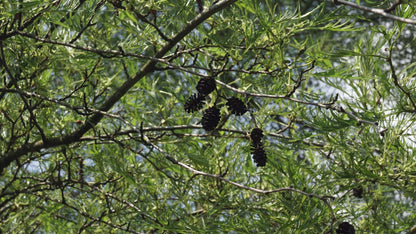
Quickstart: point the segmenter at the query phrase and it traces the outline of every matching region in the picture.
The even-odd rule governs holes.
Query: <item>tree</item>
[[[348,1],[254,1],[250,0],[190,1],[97,0],[93,1],[6,1],[1,2],[0,64],[1,68],[0,121],[0,210],[1,230],[5,232],[113,232],[117,233],[190,232],[248,232],[351,233],[414,232],[416,189],[414,114],[416,110],[415,58],[406,54],[413,54],[416,4],[410,1],[362,1],[358,4]]]

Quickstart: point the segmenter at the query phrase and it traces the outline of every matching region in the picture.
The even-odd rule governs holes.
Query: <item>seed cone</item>
[[[355,231],[354,226],[353,226],[347,222],[343,222],[339,224],[338,229],[336,229],[336,233],[339,234],[355,234]]]
[[[220,112],[218,108],[214,106],[215,107],[211,107],[204,111],[204,113],[202,119],[202,125],[205,130],[208,131],[214,130],[218,124],[220,120]]]
[[[255,147],[261,144],[261,142],[263,135],[262,130],[258,128],[254,128],[251,132],[250,134],[250,138],[253,146]]]
[[[362,198],[363,196],[363,187],[361,186],[357,186],[359,187],[353,188],[353,196],[357,197],[358,198]]]
[[[205,96],[204,96],[200,94],[192,94],[186,101],[184,107],[185,111],[186,111],[189,113],[202,109],[203,105],[205,102]]]
[[[256,164],[257,167],[263,167],[265,166],[267,161],[267,157],[263,146],[261,144],[256,147],[253,147],[252,149],[253,159]]]
[[[228,108],[232,114],[239,116],[243,115],[247,110],[247,108],[243,101],[235,97],[232,97],[227,100],[227,104]]]
[[[208,78],[204,78],[200,79],[196,87],[198,92],[203,95],[205,96],[209,94],[214,91],[216,87],[216,83],[214,78],[210,77]]]

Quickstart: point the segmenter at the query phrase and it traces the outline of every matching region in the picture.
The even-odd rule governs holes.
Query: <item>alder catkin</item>
[[[202,119],[202,125],[205,130],[208,131],[214,130],[218,124],[220,120],[220,112],[218,108],[214,106],[215,107],[211,107],[204,111],[204,113]]]
[[[184,107],[185,111],[186,111],[189,113],[202,109],[203,105],[205,102],[205,96],[202,95],[198,93],[199,94],[194,94],[189,97],[186,101]]]
[[[201,78],[198,83],[196,87],[198,92],[203,95],[205,96],[209,94],[215,90],[216,88],[216,83],[214,78],[210,77],[206,78]]]
[[[247,110],[247,108],[243,101],[235,97],[230,97],[232,98],[227,99],[227,104],[228,108],[231,113],[236,115],[239,116],[243,115]]]

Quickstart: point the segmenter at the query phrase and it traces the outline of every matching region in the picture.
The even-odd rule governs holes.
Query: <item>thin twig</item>
[[[334,105],[334,102],[326,103],[319,103],[306,101],[289,97],[285,95],[274,95],[257,93],[253,93],[240,90],[222,82],[218,80],[215,81],[222,86],[227,88],[237,93],[244,95],[255,97],[269,98],[278,99],[285,99],[290,101],[307,105],[316,106],[321,108],[330,109],[334,110],[338,112],[347,114],[350,117],[356,120],[357,122],[362,123],[369,124],[373,126],[378,130],[378,124],[375,122],[362,119],[350,112],[339,106]]]
[[[137,18],[138,18],[145,23],[149,24],[150,25],[156,30],[160,37],[166,41],[170,41],[171,39],[164,34],[160,29],[158,26],[151,22],[144,16],[139,13],[136,9],[135,10],[132,4],[130,7],[130,9],[133,11]]]
[[[384,11],[388,13],[394,10],[396,10],[394,9],[402,3],[402,0],[398,0],[398,1],[388,8],[384,10]]]
[[[397,75],[392,61],[391,56],[388,60],[391,71],[391,75],[394,81],[395,86],[397,86],[409,99],[413,107],[414,111],[416,111],[416,104],[411,95],[410,92],[406,91],[399,83]]]
[[[302,70],[294,86],[290,92],[285,96],[287,97],[291,97],[300,86],[303,80],[303,77],[304,73],[305,73],[313,69],[314,68],[315,60],[313,60],[311,66],[309,68]]]
[[[145,217],[162,226],[164,225],[158,220],[158,219],[151,216],[146,213],[132,203],[126,200],[124,200],[110,193],[108,193],[96,187],[95,187],[91,189],[93,189],[101,193],[106,196],[114,199],[115,200],[132,208],[137,212],[143,217]]]
[[[405,23],[412,24],[416,25],[416,21],[414,20],[401,17],[397,16],[387,13],[385,9],[375,8],[368,7],[356,4],[348,1],[340,0],[334,0],[332,1],[336,4],[340,4],[348,6],[364,11],[373,13],[384,16],[384,17],[388,18]]]
[[[265,190],[247,186],[244,185],[225,178],[220,175],[212,174],[197,170],[183,163],[176,160],[171,156],[167,154],[164,150],[152,142],[144,135],[144,139],[151,145],[161,153],[162,153],[164,157],[173,163],[191,172],[196,175],[200,175],[213,178],[218,179],[227,183],[235,186],[242,189],[262,194],[268,194],[281,192],[286,191],[290,191],[294,192],[310,197],[314,197],[324,202],[330,211],[332,217],[331,224],[333,224],[336,220],[335,214],[328,200],[329,199],[336,199],[331,196],[322,196],[312,193],[308,193],[294,188],[288,187],[281,188],[270,190]]]

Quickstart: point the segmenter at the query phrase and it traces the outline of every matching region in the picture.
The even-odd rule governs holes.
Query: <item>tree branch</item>
[[[134,12],[137,18],[138,18],[145,23],[146,23],[152,26],[157,32],[162,39],[166,41],[170,41],[170,38],[169,38],[161,31],[157,25],[149,21],[146,17],[142,15],[135,9],[133,5],[132,4],[129,8]]]
[[[281,192],[286,191],[290,191],[298,193],[302,195],[310,197],[314,197],[324,202],[330,211],[332,216],[331,225],[336,221],[335,214],[328,200],[329,199],[336,199],[331,196],[321,196],[316,194],[303,192],[304,191],[289,187],[280,188],[271,190],[266,190],[250,187],[233,181],[225,178],[221,175],[212,174],[197,170],[183,163],[176,160],[171,156],[167,154],[164,150],[152,142],[144,135],[144,139],[147,143],[151,145],[157,150],[162,153],[164,157],[173,163],[191,172],[195,175],[200,175],[213,178],[218,179],[232,185],[242,189],[262,194],[268,194]]]
[[[378,124],[375,122],[362,119],[357,116],[351,112],[347,111],[343,108],[339,106],[334,105],[336,101],[333,101],[329,103],[322,103],[310,102],[293,98],[289,97],[286,96],[288,95],[274,95],[257,93],[253,93],[240,90],[231,86],[220,81],[216,80],[217,83],[237,93],[238,93],[249,96],[256,97],[270,98],[279,99],[285,99],[290,101],[307,105],[316,106],[321,108],[330,109],[334,110],[338,112],[347,114],[350,117],[356,120],[357,122],[362,123],[369,124],[373,126],[378,130]],[[337,94],[336,99],[338,96]]]
[[[288,98],[292,96],[300,86],[303,80],[303,74],[313,69],[314,68],[315,60],[313,60],[309,68],[302,70],[300,74],[299,75],[298,79],[297,79],[295,84],[291,91],[285,96],[288,97]]]
[[[405,23],[412,24],[416,25],[416,20],[409,19],[396,16],[388,13],[389,12],[387,8],[387,10],[378,8],[373,8],[359,5],[348,1],[340,0],[334,0],[332,1],[336,4],[340,4],[348,6],[364,11],[373,13],[398,21]]]
[[[393,5],[386,9],[384,11],[388,13],[394,10],[396,10],[394,9],[402,3],[402,0],[397,0],[397,2],[393,4]]]
[[[390,59],[389,57],[388,61],[391,71],[391,75],[393,79],[395,86],[399,88],[409,99],[412,105],[413,109],[413,111],[416,111],[416,104],[412,97],[412,95],[407,91],[399,84],[399,80],[396,73],[391,57],[390,55]]]

